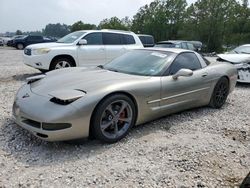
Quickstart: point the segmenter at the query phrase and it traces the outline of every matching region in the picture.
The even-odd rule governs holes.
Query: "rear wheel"
[[[136,110],[133,102],[130,98],[125,95],[120,94],[116,94],[109,97],[100,103],[97,107],[94,113],[92,120],[92,130],[95,137],[96,138],[100,140],[108,143],[112,143],[116,142],[125,137],[128,133],[130,129],[135,123]]]
[[[217,82],[217,83],[214,89],[212,96],[210,100],[210,104],[209,105],[214,108],[221,108],[225,103],[229,93],[229,83],[227,78],[223,77]]]
[[[52,63],[51,66],[51,70],[66,68],[73,67],[74,65],[74,64],[71,59],[67,58],[57,58],[59,59],[55,59]]]
[[[22,43],[18,43],[16,46],[16,48],[20,50],[24,49],[24,45]]]

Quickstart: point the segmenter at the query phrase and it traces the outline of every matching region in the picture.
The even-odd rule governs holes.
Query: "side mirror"
[[[87,40],[85,39],[81,39],[78,43],[78,45],[87,45]]]
[[[189,77],[193,75],[193,71],[189,69],[180,69],[177,73],[172,76],[174,80],[179,79],[177,78],[181,76],[185,77]]]

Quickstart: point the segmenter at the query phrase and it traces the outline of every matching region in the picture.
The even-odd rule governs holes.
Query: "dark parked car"
[[[18,49],[23,49],[27,46],[32,44],[43,43],[50,42],[54,42],[56,41],[48,38],[46,38],[42,36],[28,35],[29,36],[25,36],[21,38],[14,39],[13,42],[12,46],[17,48]]]
[[[0,38],[0,46],[4,46],[4,42],[2,38]]]
[[[170,40],[168,41],[161,41],[156,43],[155,47],[166,48],[179,48],[183,49],[194,50],[195,52],[195,48],[194,46],[191,42],[178,40]]]
[[[6,46],[13,46],[13,41],[16,39],[25,37],[27,35],[15,35],[17,36],[13,36],[10,40],[8,40],[6,44],[8,45]]]
[[[142,43],[144,47],[153,47],[155,44],[154,37],[152,35],[138,34],[138,36]]]

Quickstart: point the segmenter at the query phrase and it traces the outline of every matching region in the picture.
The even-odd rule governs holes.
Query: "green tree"
[[[187,10],[187,18],[185,21],[185,26],[184,30],[186,34],[186,38],[194,40],[200,40],[207,45],[207,51],[211,52],[214,51],[221,51],[223,45],[228,38],[232,29],[233,23],[235,19],[236,7],[238,6],[238,2],[235,0],[199,0],[191,5]]]
[[[112,17],[108,19],[107,18],[101,21],[98,27],[100,29],[110,29],[125,30],[129,30],[130,25],[129,20],[126,16],[124,19],[120,20],[120,19],[116,17]]]
[[[44,28],[43,32],[45,36],[58,37],[62,37],[66,35],[70,32],[70,26],[69,26],[65,24],[62,24],[58,23],[56,24],[50,24],[46,25],[45,30]]]
[[[151,3],[140,8],[138,12],[134,17],[131,28],[134,32],[138,33],[149,34],[153,35],[157,41],[161,40],[176,39],[179,37],[179,32],[181,28],[183,23],[186,10],[187,4],[186,0],[156,0]]]
[[[17,30],[16,33],[16,35],[22,35],[22,31],[21,30]]]
[[[71,26],[71,32],[72,32],[80,30],[89,30],[96,29],[96,25],[92,24],[87,24],[89,23],[86,24],[81,21],[79,21],[75,23]]]

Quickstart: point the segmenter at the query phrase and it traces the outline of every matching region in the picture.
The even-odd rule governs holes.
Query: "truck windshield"
[[[74,42],[78,39],[87,32],[78,31],[76,32],[74,32],[67,35],[57,41],[57,43],[72,43]]]

